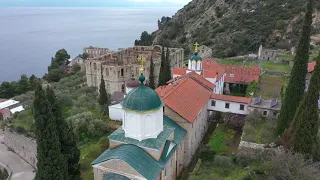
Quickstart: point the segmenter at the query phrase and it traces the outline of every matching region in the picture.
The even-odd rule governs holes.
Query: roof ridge
[[[211,91],[213,91],[213,89],[208,86],[207,85],[203,83],[195,77],[190,74],[189,78],[190,76],[191,78],[192,79],[207,89]],[[210,84],[211,82],[207,80],[206,79],[199,75],[200,77],[204,79],[204,80],[209,82]]]

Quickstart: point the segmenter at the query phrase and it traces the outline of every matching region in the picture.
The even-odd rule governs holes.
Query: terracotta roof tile
[[[222,100],[224,101],[235,102],[249,104],[251,102],[251,98],[242,97],[232,96],[225,95],[219,94],[212,94],[211,97],[211,99]]]
[[[202,64],[203,70],[203,77],[206,78],[216,78],[216,77],[218,74],[217,81],[219,81],[226,71],[226,69],[222,66],[220,65],[210,58],[206,58],[208,59],[203,60]]]
[[[189,72],[189,73],[183,76],[181,76],[174,78],[167,82],[167,84],[170,84],[171,83],[180,81],[181,79],[192,78],[196,80],[197,81],[198,81],[209,88],[213,91],[213,90],[215,87],[214,83],[213,85],[212,83],[201,76],[194,72]]]
[[[225,68],[227,74],[225,78],[225,82],[228,83],[244,84],[248,84],[254,81],[258,82],[260,77],[261,69],[257,66],[250,67],[240,66],[222,65],[221,66]]]
[[[316,61],[308,63],[308,73],[309,73],[313,72],[316,64]]]
[[[186,68],[174,68],[173,70],[173,74],[180,75],[185,75],[186,73]]]
[[[211,95],[212,91],[205,87],[202,83],[191,76],[182,79],[171,84],[163,87],[159,87],[156,91],[161,98],[167,106],[177,113],[182,117],[191,123],[193,123],[201,110],[208,101]]]

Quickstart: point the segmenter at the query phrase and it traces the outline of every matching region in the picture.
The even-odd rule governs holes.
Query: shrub
[[[9,175],[6,169],[0,169],[0,180],[6,180],[7,179]]]
[[[72,106],[73,105],[73,101],[72,100],[68,95],[64,94],[60,95],[62,94],[59,94],[58,97],[59,104],[62,106]]]
[[[218,153],[224,152],[228,150],[229,149],[225,146],[224,142],[225,138],[225,136],[224,132],[216,132],[213,136],[210,141],[210,143],[214,151],[216,151]]]
[[[25,118],[26,116],[27,118],[27,112],[25,111],[20,112],[17,116],[17,118],[21,120]]]
[[[16,132],[21,134],[25,134],[27,132],[24,127],[20,126],[16,126],[15,129]]]
[[[106,122],[102,121],[103,120],[95,119],[92,114],[93,113],[87,112],[82,112],[84,113],[77,114],[66,119],[71,128],[72,127],[74,133],[78,139],[82,138],[83,139],[89,136],[89,137],[93,137],[100,136],[107,132],[107,126]]]
[[[84,108],[80,107],[73,106],[69,113],[70,113],[71,116],[75,116],[74,115],[82,113],[86,111]]]
[[[106,136],[102,136],[104,137],[100,138],[99,142],[98,142],[101,149],[103,151],[107,150],[109,147],[109,140]]]
[[[95,119],[89,123],[88,130],[89,136],[93,137],[97,137],[101,136],[107,132],[107,124],[103,121],[99,119]]]
[[[214,160],[214,164],[217,168],[218,167],[226,169],[230,169],[234,166],[232,162],[232,159],[230,157],[217,155]]]
[[[251,93],[253,93],[254,96],[257,92],[259,88],[259,83],[254,81],[248,85],[246,92],[246,97],[251,97]]]
[[[200,149],[202,150],[199,151],[198,158],[199,158],[204,162],[212,162],[214,160],[216,152],[209,146],[206,146]]]
[[[310,159],[308,159],[302,155],[297,153],[295,154],[291,153],[287,153],[279,151],[274,155],[271,158],[271,160],[264,163],[266,165],[266,169],[269,179],[289,179],[310,180],[314,180],[319,179],[320,175],[320,163],[315,163]]]

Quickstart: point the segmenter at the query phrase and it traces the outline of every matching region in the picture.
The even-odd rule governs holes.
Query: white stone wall
[[[226,101],[218,100],[214,99],[210,99],[208,102],[208,110],[223,112],[228,113],[232,113],[245,115],[249,114],[248,108],[248,104],[243,103],[239,103]],[[244,105],[244,110],[240,110],[240,105]],[[229,103],[229,108],[226,108],[226,103]],[[215,106],[211,106],[213,105],[212,101],[215,101]]]
[[[161,108],[155,112],[151,112],[143,114],[139,114],[137,113],[124,110],[123,117],[123,128],[125,132],[125,136],[131,138],[141,141],[145,139],[152,138],[157,138],[157,137],[163,130],[163,108]]]
[[[12,132],[8,129],[6,129],[4,133],[4,144],[14,151],[14,152],[27,162],[32,166],[35,168],[36,168],[37,160],[36,156],[37,154],[37,149],[36,140],[14,132]]]
[[[121,105],[119,104],[114,104],[116,105],[109,106],[109,114],[110,120],[118,121],[122,121],[123,115],[123,110]]]

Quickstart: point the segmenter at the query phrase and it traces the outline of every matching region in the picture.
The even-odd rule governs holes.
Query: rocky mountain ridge
[[[186,55],[191,53],[192,45],[196,41],[212,48],[215,57],[228,57],[252,52],[256,52],[261,44],[265,47],[287,49],[296,46],[302,25],[306,3],[306,0],[247,0],[194,0],[181,9],[163,26],[157,31],[153,33],[153,43],[166,44],[176,47],[182,47],[186,50]],[[312,34],[315,35],[320,34],[320,1],[315,1],[314,21],[313,26],[314,28]],[[314,45],[320,45],[320,42],[314,42]]]

